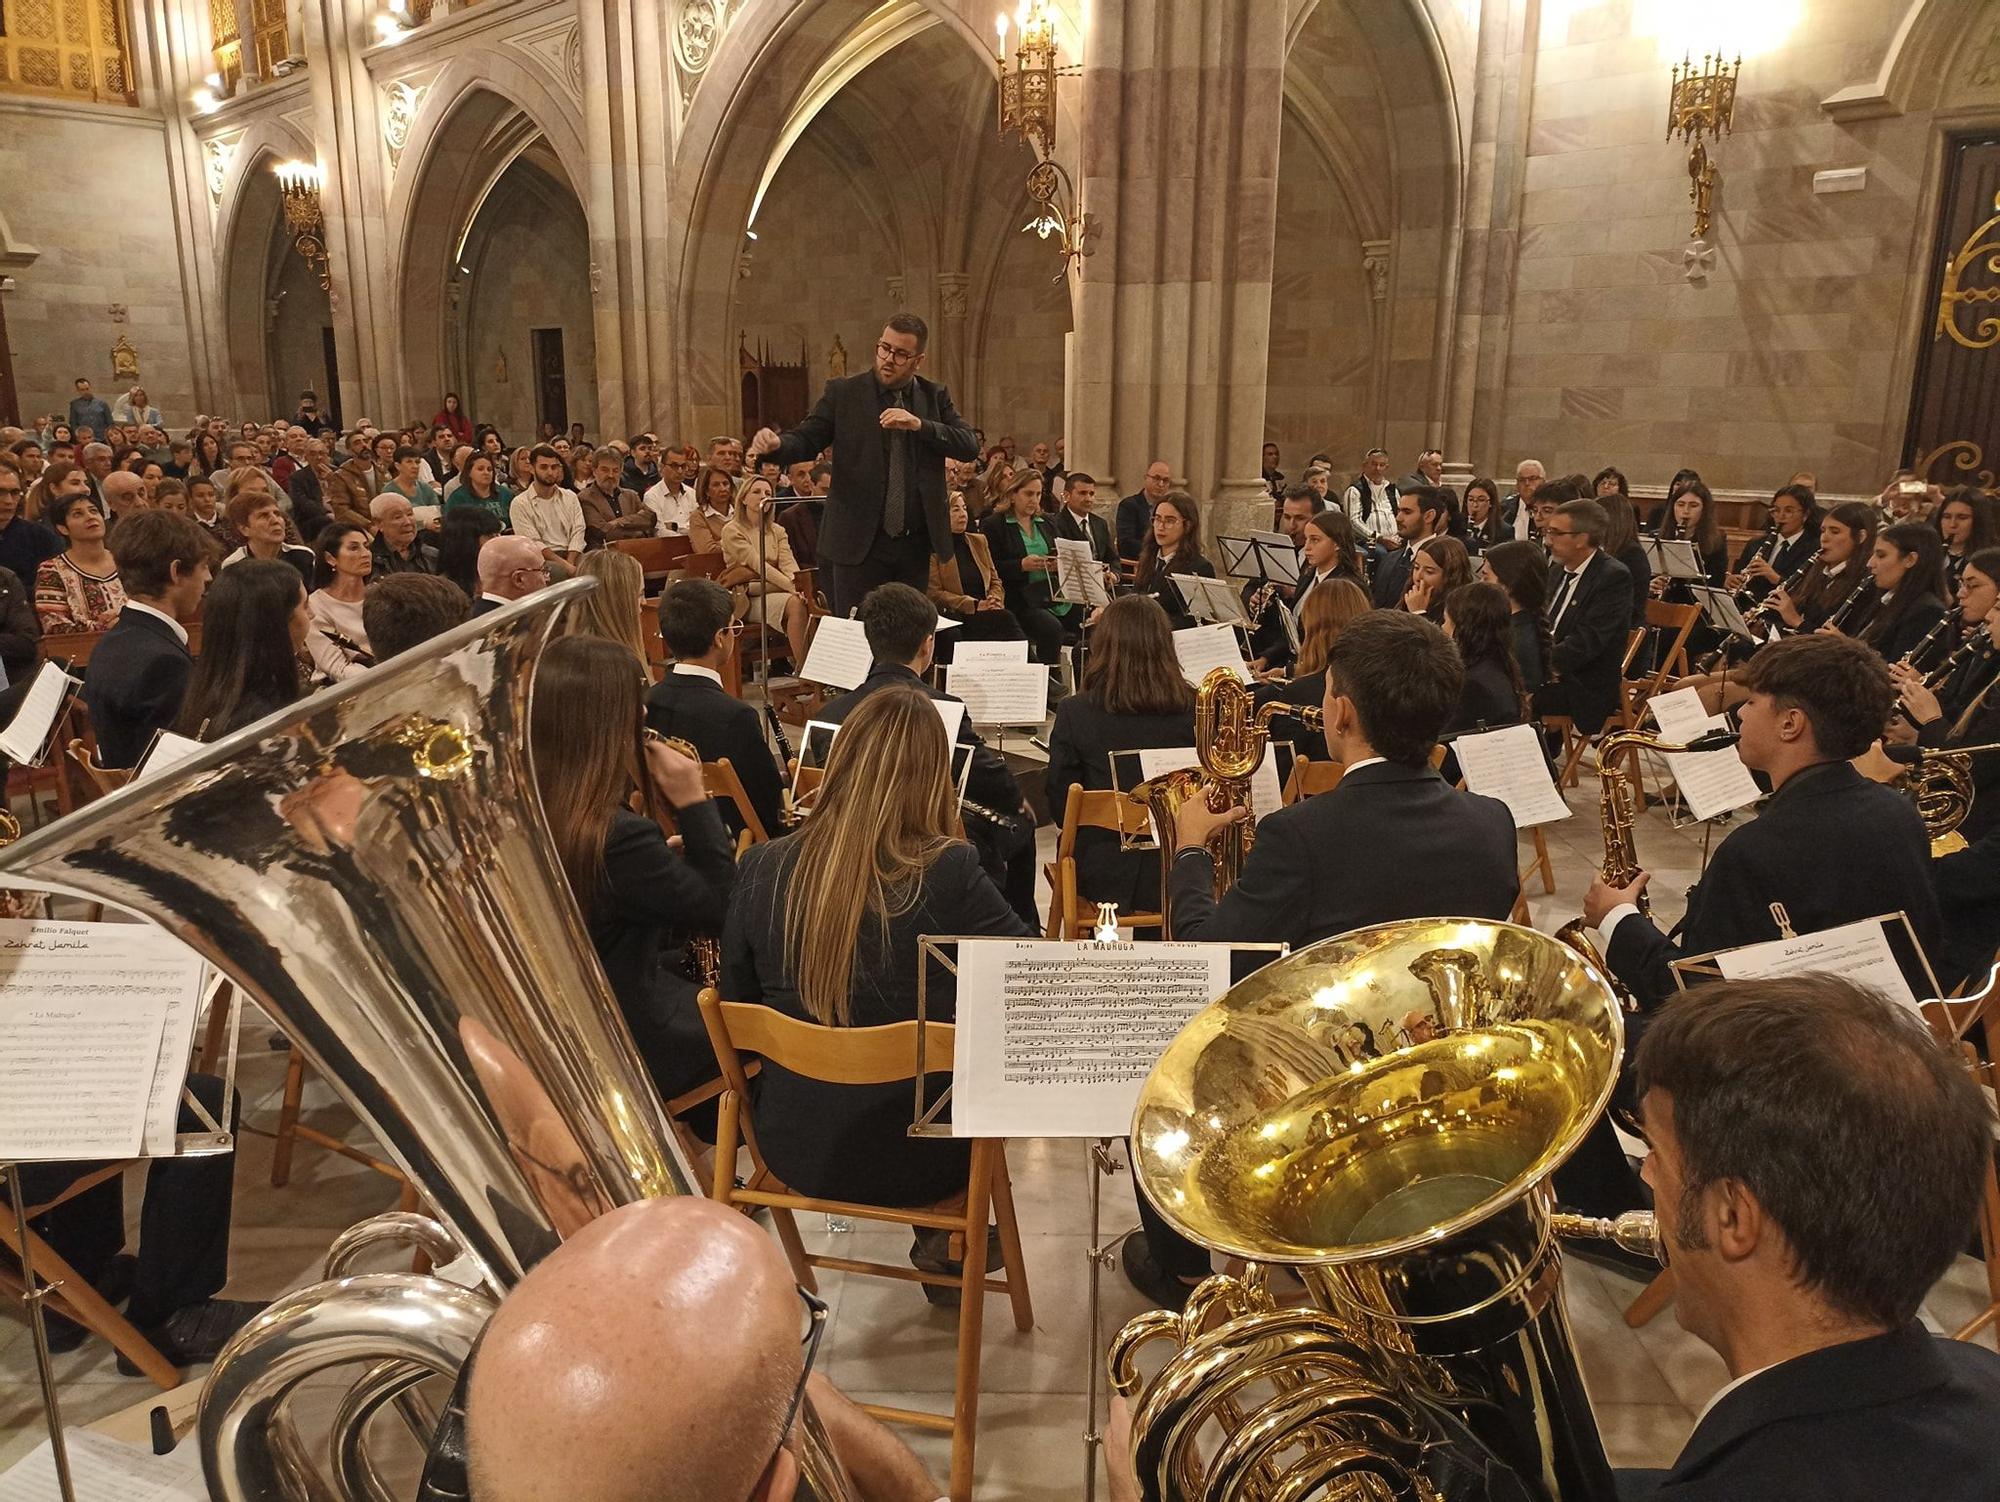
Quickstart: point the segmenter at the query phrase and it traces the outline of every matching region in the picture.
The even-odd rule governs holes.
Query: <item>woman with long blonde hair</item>
[[[796,587],[799,568],[786,531],[774,521],[772,485],[759,475],[741,480],[734,494],[731,520],[722,528],[719,539],[725,570],[719,581],[731,589],[737,619],[783,629],[789,659],[795,668],[804,665],[810,607]]]
[[[832,745],[816,803],[802,830],[745,852],[722,944],[721,992],[731,1001],[751,1001],[827,1027],[869,1027],[915,1019],[921,934],[1024,936],[1031,931],[981,868],[976,851],[959,836],[947,741],[936,708],[916,686],[893,684],[868,696],[844,721]],[[770,1170],[788,1185],[809,1195],[892,1205],[929,1204],[964,1189],[969,1159],[965,1143],[909,1138],[911,1091],[907,1082],[857,1087],[811,1080],[767,1064],[759,1083],[754,1127]],[[950,1022],[955,1007],[947,976],[933,966],[927,993],[927,1017]],[[919,1247],[917,1265],[942,1262],[941,1250]]]
[[[596,579],[598,588],[570,606],[564,617],[566,635],[599,637],[631,648],[643,675],[650,679],[648,659],[640,621],[645,569],[634,556],[616,549],[606,548],[585,553],[578,566],[577,575]]]

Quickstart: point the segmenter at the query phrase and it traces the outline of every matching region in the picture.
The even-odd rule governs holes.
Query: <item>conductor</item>
[[[871,372],[830,380],[811,414],[782,436],[765,427],[750,442],[749,462],[774,456],[781,466],[814,459],[831,443],[834,469],[817,551],[828,572],[827,590],[833,614],[846,617],[875,586],[900,581],[922,592],[928,586],[930,557],[949,560],[952,550],[943,460],[978,458],[977,437],[957,413],[944,386],[921,376],[928,326],[915,314],[899,313],[889,319],[877,343]]]

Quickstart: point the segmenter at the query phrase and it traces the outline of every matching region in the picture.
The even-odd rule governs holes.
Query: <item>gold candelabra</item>
[[[1027,191],[1038,212],[1022,229],[1035,231],[1044,240],[1059,235],[1063,274],[1081,257],[1090,254],[1096,229],[1092,216],[1077,212],[1077,194],[1067,173],[1055,158],[1057,78],[1080,74],[1080,67],[1058,67],[1054,18],[1044,0],[1022,0],[1014,20],[1016,40],[1011,70],[1007,53],[1009,19],[1004,12],[997,19],[998,36],[999,126],[1002,135],[1017,134],[1038,158],[1027,179]]]
[[[298,161],[286,161],[275,166],[287,229],[295,236],[295,248],[318,272],[319,283],[323,290],[331,290],[330,262],[324,241],[321,196],[323,173],[316,164]]]
[[[1705,55],[1698,71],[1687,57],[1672,70],[1667,139],[1684,138],[1689,142],[1688,170],[1691,182],[1690,197],[1696,211],[1690,239],[1705,240],[1710,224],[1713,192],[1719,173],[1708,153],[1707,142],[1730,132],[1742,58],[1726,65],[1720,52]]]

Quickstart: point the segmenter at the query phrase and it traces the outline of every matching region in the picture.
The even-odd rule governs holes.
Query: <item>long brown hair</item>
[[[609,547],[587,552],[578,564],[577,575],[596,579],[599,587],[571,605],[564,614],[564,635],[597,637],[629,647],[644,672],[648,661],[639,616],[645,571],[637,558],[621,550]]]
[[[603,854],[611,815],[638,788],[649,814],[653,811],[652,780],[644,771],[642,677],[628,647],[597,636],[577,634],[554,640],[546,649],[535,672],[530,719],[530,751],[536,782],[561,864],[580,908],[587,914],[603,875]]]
[[[1526,712],[1528,699],[1514,651],[1511,621],[1512,602],[1503,587],[1477,580],[1452,590],[1445,596],[1445,613],[1451,624],[1453,640],[1467,669],[1482,661],[1493,661],[1504,668],[1523,716]]]
[[[1191,572],[1189,565],[1197,560],[1206,561],[1201,538],[1202,523],[1199,505],[1187,491],[1169,490],[1154,506],[1153,511],[1170,504],[1183,521],[1183,537],[1167,567],[1167,572]],[[1152,580],[1158,564],[1158,544],[1149,519],[1136,568],[1136,578],[1140,587],[1145,588]]]
[[[812,815],[797,836],[785,900],[784,949],[786,964],[805,1010],[822,1025],[851,1026],[853,977],[864,928],[873,923],[877,951],[887,943],[889,920],[914,908],[926,872],[956,839],[956,805],[949,773],[950,753],[939,716],[928,698],[914,686],[896,685],[867,697],[835,736]]]
[[[1193,711],[1194,691],[1182,673],[1173,644],[1171,624],[1162,607],[1150,596],[1133,594],[1111,600],[1092,632],[1083,688],[1108,714],[1147,715]]]
[[[1300,647],[1294,669],[1295,677],[1317,673],[1325,669],[1330,651],[1344,628],[1371,608],[1369,597],[1357,582],[1345,577],[1335,577],[1314,586],[1307,594],[1298,616]]]

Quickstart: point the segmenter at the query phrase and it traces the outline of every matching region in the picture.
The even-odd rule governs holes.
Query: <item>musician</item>
[[[1514,656],[1510,601],[1502,588],[1493,583],[1473,582],[1452,591],[1445,597],[1443,631],[1456,647],[1464,667],[1464,681],[1456,711],[1447,725],[1447,733],[1455,734],[1479,727],[1496,728],[1519,723],[1525,718],[1527,697]]]
[[[1477,556],[1487,548],[1507,539],[1508,535],[1501,519],[1497,487],[1492,479],[1481,477],[1468,481],[1464,491],[1465,533],[1463,540],[1470,554]]]
[[[1655,590],[1650,562],[1639,539],[1637,514],[1630,499],[1621,493],[1613,492],[1594,498],[1607,516],[1607,530],[1599,545],[1602,551],[1626,568],[1631,592],[1631,612],[1628,618],[1629,629],[1637,630],[1646,628],[1646,603]]]
[[[1764,536],[1749,543],[1724,581],[1726,587],[1739,592],[1748,592],[1753,601],[1761,599],[1804,565],[1814,546],[1819,520],[1814,494],[1805,486],[1793,484],[1778,489],[1769,505],[1770,528]]]
[[[1295,606],[1300,587],[1277,582],[1261,583],[1252,579],[1244,585],[1241,594],[1252,625],[1250,640],[1253,665],[1266,669],[1281,669],[1292,661],[1291,642],[1277,613],[1279,605]],[[1302,580],[1307,568],[1303,545],[1308,525],[1315,513],[1317,499],[1308,487],[1301,484],[1287,486],[1279,504],[1279,529],[1294,543],[1296,568]]]
[[[1991,640],[1991,622],[2000,599],[2000,548],[1986,548],[1973,555],[1963,566],[1958,596],[1954,650],[1929,673],[1920,665],[1892,663],[1889,670],[1904,714],[1891,722],[1887,738],[1900,744],[1913,741],[1933,750],[1952,744],[1978,744],[1996,737],[1979,733],[1983,725],[2000,730],[2000,715],[1989,717],[1987,707],[2000,662]]]
[[[1051,518],[1041,512],[1042,476],[1031,467],[1025,467],[1002,484],[995,509],[985,519],[981,527],[993,563],[1003,583],[1007,609],[1029,639],[1033,660],[1053,668],[1060,660],[1063,645],[1080,627],[1082,613],[1073,603],[1057,597],[1056,535]]]
[[[1181,805],[1171,877],[1174,939],[1282,941],[1297,946],[1365,925],[1438,913],[1505,919],[1518,893],[1513,816],[1501,802],[1450,788],[1429,762],[1439,735],[1458,709],[1465,675],[1458,653],[1441,631],[1415,615],[1374,611],[1342,630],[1329,655],[1323,713],[1327,749],[1347,769],[1335,790],[1272,812],[1261,821],[1240,878],[1218,903],[1213,894],[1214,864],[1207,842],[1216,832],[1247,817],[1243,807],[1216,814],[1198,797]],[[1395,851],[1393,861],[1330,861],[1324,854],[1333,849]]]
[[[1336,578],[1348,580],[1367,594],[1367,579],[1362,554],[1351,522],[1343,511],[1323,508],[1310,518],[1301,536],[1301,547],[1304,558],[1300,584],[1294,598],[1294,610],[1298,612],[1314,589]]]
[[[1945,619],[1943,545],[1936,531],[1921,522],[1902,522],[1883,529],[1865,563],[1880,597],[1856,637],[1874,648],[1889,663],[1900,662],[1926,642]]]
[[[1780,937],[1771,904],[1782,904],[1794,932],[1805,934],[1901,909],[1927,952],[1938,934],[1937,905],[1930,886],[1928,836],[1911,802],[1898,792],[1867,780],[1848,763],[1868,749],[1886,721],[1895,697],[1882,659],[1858,642],[1833,634],[1814,633],[1764,645],[1743,669],[1738,752],[1749,769],[1768,775],[1774,791],[1756,820],[1737,827],[1718,845],[1703,877],[1689,893],[1685,918],[1673,936],[1663,934],[1634,905],[1650,876],[1618,889],[1596,879],[1585,898],[1584,917],[1597,929],[1608,964],[1644,1006],[1655,1006],[1675,992],[1669,961]]]
[[[683,739],[694,746],[705,763],[728,760],[767,836],[774,838],[784,829],[783,775],[766,741],[757,708],[727,693],[722,675],[736,649],[740,626],[734,620],[730,593],[711,579],[687,578],[672,581],[662,593],[658,607],[662,643],[674,661],[663,679],[646,694],[646,725],[660,735]],[[741,832],[742,820],[730,804],[719,808],[732,836]]]
[[[1443,625],[1445,597],[1471,580],[1470,558],[1461,542],[1447,534],[1438,534],[1408,545],[1403,551],[1410,555],[1409,582],[1398,604],[1404,611],[1421,615],[1435,625]]]
[[[1166,611],[1175,629],[1184,629],[1196,623],[1173,576],[1186,574],[1214,579],[1217,570],[1203,552],[1201,515],[1198,503],[1184,490],[1171,490],[1154,506],[1152,524],[1140,552],[1133,587],[1137,592],[1153,596]]]
[[[202,608],[202,653],[196,658],[174,731],[191,739],[216,741],[298,700],[307,689],[302,664],[311,627],[304,591],[295,570],[276,560],[250,560],[222,573],[205,595]]]
[[[1549,610],[1552,641],[1548,680],[1534,697],[1536,715],[1567,714],[1581,733],[1594,736],[1618,706],[1623,658],[1628,635],[1631,597],[1630,576],[1622,565],[1602,552],[1599,545],[1609,524],[1606,513],[1596,500],[1580,499],[1563,502],[1540,531],[1554,558],[1549,577],[1552,600]]]
[[[119,617],[98,644],[87,667],[82,695],[97,739],[99,764],[113,769],[134,767],[159,731],[174,723],[193,668],[187,633],[180,620],[197,612],[209,581],[212,548],[205,533],[191,519],[172,512],[147,510],[135,513],[113,534],[112,549],[127,596]]]
[[[1821,519],[1819,535],[1819,558],[1795,592],[1779,587],[1769,596],[1778,620],[1789,630],[1813,630],[1839,616],[1840,628],[1851,634],[1864,626],[1873,595],[1863,574],[1881,524],[1875,508],[1862,502],[1845,502],[1831,508]]]
[[[1347,578],[1333,578],[1316,588],[1299,608],[1297,616],[1300,647],[1290,680],[1256,685],[1259,704],[1274,698],[1290,704],[1316,708],[1324,701],[1326,665],[1334,644],[1346,627],[1368,613],[1371,608],[1362,587]],[[1289,732],[1281,731],[1274,721],[1273,736],[1282,739],[1288,733],[1297,744],[1298,755],[1315,756],[1324,746],[1323,737],[1288,719]]]
[[[1974,487],[1963,487],[1952,492],[1932,513],[1930,522],[1945,544],[1945,568],[1949,592],[1954,598],[1967,560],[1975,553],[2000,541],[2000,527],[1996,527],[1992,502]]]
[[[1954,1053],[1938,1047],[1919,1022],[1859,984],[1826,974],[1706,986],[1679,999],[1654,1019],[1636,1053],[1635,1080],[1649,1152],[1644,1169],[1675,1284],[1674,1312],[1681,1325],[1722,1356],[1732,1380],[1708,1404],[1672,1469],[1627,1475],[1619,1493],[1671,1502],[1878,1502],[1891,1496],[1957,1502],[2000,1496],[2000,1465],[1990,1439],[2000,1426],[2000,1355],[1980,1344],[1931,1335],[1917,1321],[1923,1299],[1965,1246],[1991,1166],[1993,1112]]]
[[[1061,818],[1073,786],[1096,792],[1113,788],[1112,752],[1159,748],[1193,748],[1194,691],[1181,672],[1165,614],[1150,596],[1127,595],[1110,602],[1095,630],[1080,692],[1064,700],[1057,708],[1050,735],[1045,790],[1052,817]],[[1159,852],[1149,849],[1121,850],[1119,834],[1107,829],[1080,828],[1074,849],[1080,895],[1089,903],[1112,902],[1125,912],[1156,910],[1161,894]]]
[[[1441,493],[1430,486],[1396,494],[1393,503],[1394,534],[1400,540],[1393,549],[1379,558],[1374,574],[1371,589],[1371,601],[1377,608],[1395,608],[1401,604],[1410,584],[1413,567],[1413,546],[1427,538],[1444,534],[1448,513]]]
[[[976,459],[978,442],[956,410],[945,387],[920,375],[929,332],[925,321],[910,312],[890,317],[878,340],[871,371],[829,381],[811,415],[783,436],[761,429],[750,445],[750,458],[773,457],[781,466],[834,449],[834,487],[824,508],[817,548],[830,573],[828,592],[834,614],[846,616],[877,583],[898,579],[921,591],[927,581],[929,556],[948,558],[951,553],[943,465],[947,458]]]
[[[1491,545],[1482,553],[1478,579],[1500,586],[1508,596],[1514,657],[1525,689],[1532,699],[1546,680],[1546,667],[1552,656],[1552,635],[1545,610],[1550,571],[1539,544],[1512,540]]]
[[[1974,994],[1983,988],[2000,951],[2000,824],[1989,819],[1985,831],[1966,848],[1932,861],[1933,884],[1938,896],[1943,937],[1940,949],[1932,955],[1933,968],[1946,995],[1961,987]]]
[[[791,1502],[800,1485],[795,1395],[804,1393],[862,1502],[933,1502],[945,1492],[903,1444],[814,1371],[813,1311],[803,1303],[790,1265],[768,1235],[746,1217],[697,1196],[668,1196],[611,1209],[572,1234],[515,1287],[489,1322],[466,1376],[466,1447],[472,1499],[493,1502]],[[661,1381],[666,1372],[699,1374],[699,1380]]]
[[[988,874],[1027,923],[1039,925],[1035,896],[1034,819],[1015,777],[1000,754],[985,746],[973,727],[969,714],[960,714],[955,738],[972,755],[964,797],[999,816],[1005,823],[967,811],[965,826]],[[839,726],[869,697],[899,684],[914,687],[934,701],[963,702],[926,681],[935,650],[938,612],[924,595],[901,584],[885,584],[868,593],[858,613],[873,659],[869,674],[857,688],[831,699],[815,717]]]
[[[834,740],[813,813],[799,831],[745,852],[723,936],[721,992],[729,1000],[760,1003],[823,1027],[865,1027],[915,1019],[920,935],[1023,937],[1034,932],[985,875],[971,846],[958,839],[947,742],[931,700],[913,686],[892,684],[862,701]],[[765,1161],[782,1183],[810,1196],[896,1206],[927,1205],[964,1190],[970,1147],[964,1140],[911,1139],[911,1082],[856,1086],[813,1081],[767,1063],[759,1079],[754,1126]],[[955,1013],[949,976],[937,967],[927,988],[927,1017],[948,1023]],[[948,1267],[945,1232],[919,1233],[912,1264],[934,1272]]]

